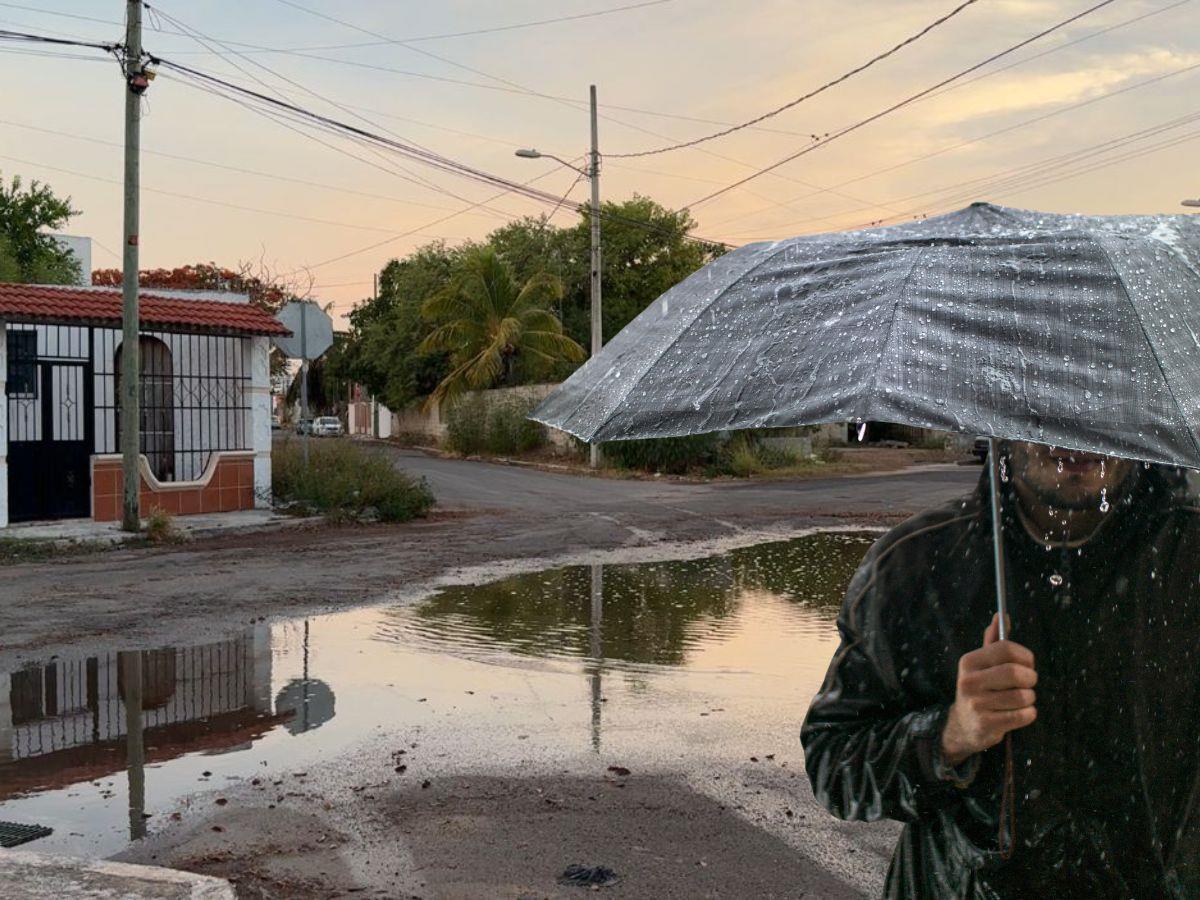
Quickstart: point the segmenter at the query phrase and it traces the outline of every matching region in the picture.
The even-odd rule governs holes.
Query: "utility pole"
[[[551,154],[545,154],[533,148],[522,148],[515,151],[517,157],[528,159],[551,158],[588,178],[591,186],[590,221],[591,253],[590,258],[590,309],[591,339],[590,356],[596,357],[603,345],[601,282],[602,255],[601,251],[600,198],[599,182],[600,174],[600,156],[598,144],[598,122],[596,85],[590,85],[590,110],[591,146],[587,168],[581,169],[573,163]],[[601,459],[600,446],[593,443],[590,447],[590,464],[592,468],[598,467]]]
[[[300,388],[301,402],[301,420],[303,465],[306,474],[309,466],[309,436],[312,426],[308,411],[308,371],[307,308],[304,308],[300,323],[301,367],[301,384]]]
[[[142,68],[142,0],[127,0],[124,67],[125,83],[124,237],[122,287],[123,305],[122,361],[120,406],[121,436],[120,442],[123,464],[123,507],[122,526],[125,531],[136,532],[140,530],[140,376],[138,276],[139,264],[140,100],[149,83]]]
[[[591,188],[590,219],[591,247],[591,274],[590,278],[591,296],[590,310],[591,320],[591,342],[590,353],[593,358],[600,352],[603,344],[601,297],[601,240],[599,179],[600,175],[600,156],[598,146],[597,92],[594,83],[590,88],[591,147],[589,168]],[[590,446],[590,467],[597,468],[600,462],[600,446],[593,442]]]

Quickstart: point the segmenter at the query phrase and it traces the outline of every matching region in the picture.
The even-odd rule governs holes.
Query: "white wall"
[[[92,241],[90,237],[64,234],[52,234],[51,237],[63,248],[71,252],[79,263],[80,269],[79,286],[90,286],[92,282],[91,276],[92,270]]]

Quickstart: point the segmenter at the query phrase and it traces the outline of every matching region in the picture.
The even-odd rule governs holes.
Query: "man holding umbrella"
[[[839,817],[859,820],[896,819],[906,823],[888,875],[887,897],[1200,897],[1200,832],[1195,821],[1200,731],[1200,695],[1194,659],[1200,627],[1200,515],[1176,470],[1025,443],[1006,446],[1004,493],[1013,640],[997,641],[987,492],[913,518],[875,544],[850,586],[839,622],[842,642],[802,730],[807,767],[817,798]],[[1012,734],[1012,768],[1006,765],[1004,737]],[[1002,796],[1009,777],[1016,792],[1007,802]]]
[[[892,422],[990,437],[989,473],[974,497],[907,522],[875,544],[852,584],[839,623],[843,641],[803,729],[807,769],[818,799],[842,818],[906,822],[887,882],[891,897],[1200,897],[1200,667],[1200,520],[1176,465],[1200,470],[1200,216],[1076,216],[977,205],[906,225],[755,243],[724,254],[655,301],[545,401],[532,417],[592,442],[839,422]]]

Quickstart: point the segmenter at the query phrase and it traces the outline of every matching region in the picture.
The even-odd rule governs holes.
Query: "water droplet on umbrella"
[[[1057,573],[1054,573],[1049,576],[1049,582],[1052,586],[1057,587],[1061,586],[1063,582],[1063,576]]]
[[[1060,475],[1064,470],[1064,465],[1063,460],[1059,457],[1057,464],[1057,471]]]
[[[861,421],[856,424],[857,441],[862,442],[865,438],[867,426],[866,423]]]
[[[1099,509],[1103,513],[1107,513],[1111,507],[1106,495],[1107,489],[1102,487],[1101,494],[1101,501]]]

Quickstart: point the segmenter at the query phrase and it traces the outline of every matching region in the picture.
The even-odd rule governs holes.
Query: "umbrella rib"
[[[1186,410],[1176,395],[1156,346],[1147,331],[1144,321],[1138,308],[1131,297],[1122,277],[1103,242],[1098,236],[1093,236],[1096,245],[1111,269],[1122,292],[1138,323],[1144,338],[1155,360],[1171,398],[1187,427],[1187,431],[1199,458],[1200,456],[1200,439]]]
[[[880,349],[881,360],[891,339],[900,304],[904,296],[910,281],[924,255],[925,248],[921,246],[913,247],[914,259],[908,271],[899,286],[899,295],[893,307],[891,316]],[[868,395],[868,399],[874,398],[878,389],[879,364],[877,364],[872,375],[871,387]]]
[[[638,379],[633,379],[618,403],[614,405],[614,409],[594,431],[589,443],[594,442],[615,415],[616,409],[620,407],[655,363],[663,359],[692,327],[698,319],[743,279],[749,277],[768,263],[774,260],[776,256],[793,246],[794,241],[782,241],[779,248],[728,283],[706,304],[701,308],[687,325],[680,330],[666,347],[650,363]],[[599,389],[599,381],[589,394]]]

